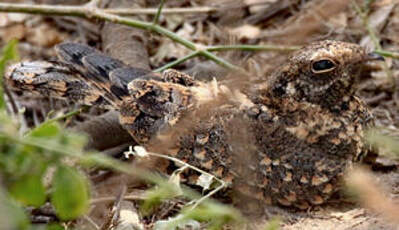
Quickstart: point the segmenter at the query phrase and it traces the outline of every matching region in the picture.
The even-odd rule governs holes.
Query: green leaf
[[[71,228],[67,228],[62,226],[61,224],[55,223],[52,223],[48,224],[35,224],[30,227],[29,230],[64,230],[68,229],[72,230]]]
[[[176,186],[175,184],[169,183],[161,183],[156,187],[150,190],[146,193],[146,199],[142,206],[141,204],[140,210],[143,214],[144,216],[148,215],[152,213],[154,208],[156,207],[164,201],[178,196],[181,195],[181,191],[180,187]]]
[[[281,221],[280,218],[276,217],[273,217],[272,219],[268,221],[268,222],[264,228],[264,230],[278,230],[280,229],[280,225]]]
[[[375,128],[374,129],[370,129],[366,131],[366,133],[365,137],[367,142],[372,146],[378,149],[378,154],[381,155],[385,155],[394,158],[398,158],[399,154],[399,145],[398,138],[395,138],[394,135],[388,135],[383,133],[383,131]]]
[[[73,149],[79,150],[81,151],[86,145],[88,141],[88,139],[86,135],[79,133],[67,132],[66,131],[65,136],[64,144],[68,145],[69,147]]]
[[[37,207],[41,206],[46,200],[45,188],[42,182],[42,174],[34,174],[32,175],[27,175],[21,178],[11,185],[9,190],[12,196],[18,201],[26,205],[31,205]]]
[[[62,226],[58,224],[49,224],[46,228],[46,230],[63,230],[66,229]]]
[[[0,57],[0,85],[2,85],[2,82],[5,69],[7,62],[11,60],[18,60],[19,58],[18,52],[17,49],[18,41],[16,40],[12,40],[5,46],[4,47],[2,53],[2,57]],[[4,107],[3,90],[4,89],[0,88],[0,107],[2,108]]]
[[[60,128],[58,124],[53,122],[51,123],[45,123],[37,127],[31,131],[28,135],[28,136],[33,137],[53,137],[57,136],[60,132]]]
[[[5,195],[2,191],[2,189],[0,189],[0,221],[1,225],[0,228],[3,229],[19,229],[24,230],[29,228],[30,227],[30,223],[23,209],[11,198]]]
[[[243,218],[239,212],[239,211],[229,206],[224,205],[213,202],[208,201],[202,203],[202,204],[193,209],[189,208],[185,209],[181,212],[185,219],[189,219],[196,220],[202,222],[206,221],[210,223],[208,229],[220,229],[225,224],[232,223],[236,224],[243,223]]]
[[[11,181],[18,179],[26,175],[39,174],[42,176],[48,165],[47,158],[44,158],[40,153],[40,149],[30,146],[24,145],[26,146],[14,144],[9,145],[8,147],[4,149],[4,155],[0,155],[0,159],[6,166],[0,169],[1,170],[5,173],[9,175],[3,179],[6,181]]]
[[[183,215],[180,214],[175,217],[170,217],[166,220],[163,219],[161,220],[156,221],[154,225],[153,230],[167,230],[186,229],[201,229],[200,225],[201,225],[199,222],[194,220],[185,218]]]
[[[17,48],[18,42],[17,40],[11,40],[4,46],[2,52],[2,56],[0,59],[0,76],[2,77],[4,72],[6,63],[11,60],[18,60],[19,58],[18,52]]]
[[[69,220],[74,219],[85,213],[88,209],[89,205],[89,195],[87,179],[76,170],[70,167],[60,165],[57,169],[55,175],[53,179],[53,188],[54,190],[51,196],[51,201],[55,208],[58,217],[63,220]]]

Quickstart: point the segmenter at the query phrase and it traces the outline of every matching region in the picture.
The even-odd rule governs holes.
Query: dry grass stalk
[[[355,191],[359,198],[360,203],[365,207],[370,210],[380,215],[387,220],[395,224],[399,224],[399,205],[394,203],[393,200],[388,197],[387,193],[381,186],[377,181],[376,177],[374,176],[368,171],[363,168],[359,167],[351,170],[347,173],[346,182],[350,189],[350,191]]]

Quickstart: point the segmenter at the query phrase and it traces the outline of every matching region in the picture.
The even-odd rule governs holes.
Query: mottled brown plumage
[[[294,53],[284,65],[264,81],[240,91],[219,84],[215,81],[205,83],[197,81],[185,74],[170,70],[161,75],[129,67],[86,46],[68,43],[57,46],[56,50],[62,62],[30,62],[20,63],[9,69],[6,80],[13,87],[76,101],[81,103],[109,107],[120,110],[120,121],[138,143],[150,149],[159,150],[209,172],[228,182],[232,182],[235,189],[271,204],[297,207],[302,209],[323,203],[340,188],[340,179],[345,170],[368,152],[363,140],[364,130],[370,124],[372,116],[364,103],[355,96],[356,84],[361,68],[366,61],[376,59],[358,45],[335,41],[323,41],[314,43]],[[198,175],[188,173],[187,179],[194,182]]]

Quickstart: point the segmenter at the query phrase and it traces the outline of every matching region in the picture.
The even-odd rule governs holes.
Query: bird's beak
[[[365,59],[367,61],[377,61],[375,60],[381,61],[385,61],[384,57],[374,52],[370,52],[372,53],[368,53]]]

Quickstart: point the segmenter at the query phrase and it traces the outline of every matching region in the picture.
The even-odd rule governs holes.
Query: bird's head
[[[359,78],[362,68],[367,61],[374,60],[383,60],[382,57],[373,53],[369,53],[362,47],[356,44],[337,41],[332,41],[327,40],[313,43],[299,50],[293,54],[285,66],[275,73],[268,83],[269,91],[273,96],[280,97],[289,97],[299,101],[305,101],[326,106],[330,103],[336,103],[348,96],[353,95],[356,83]]]

